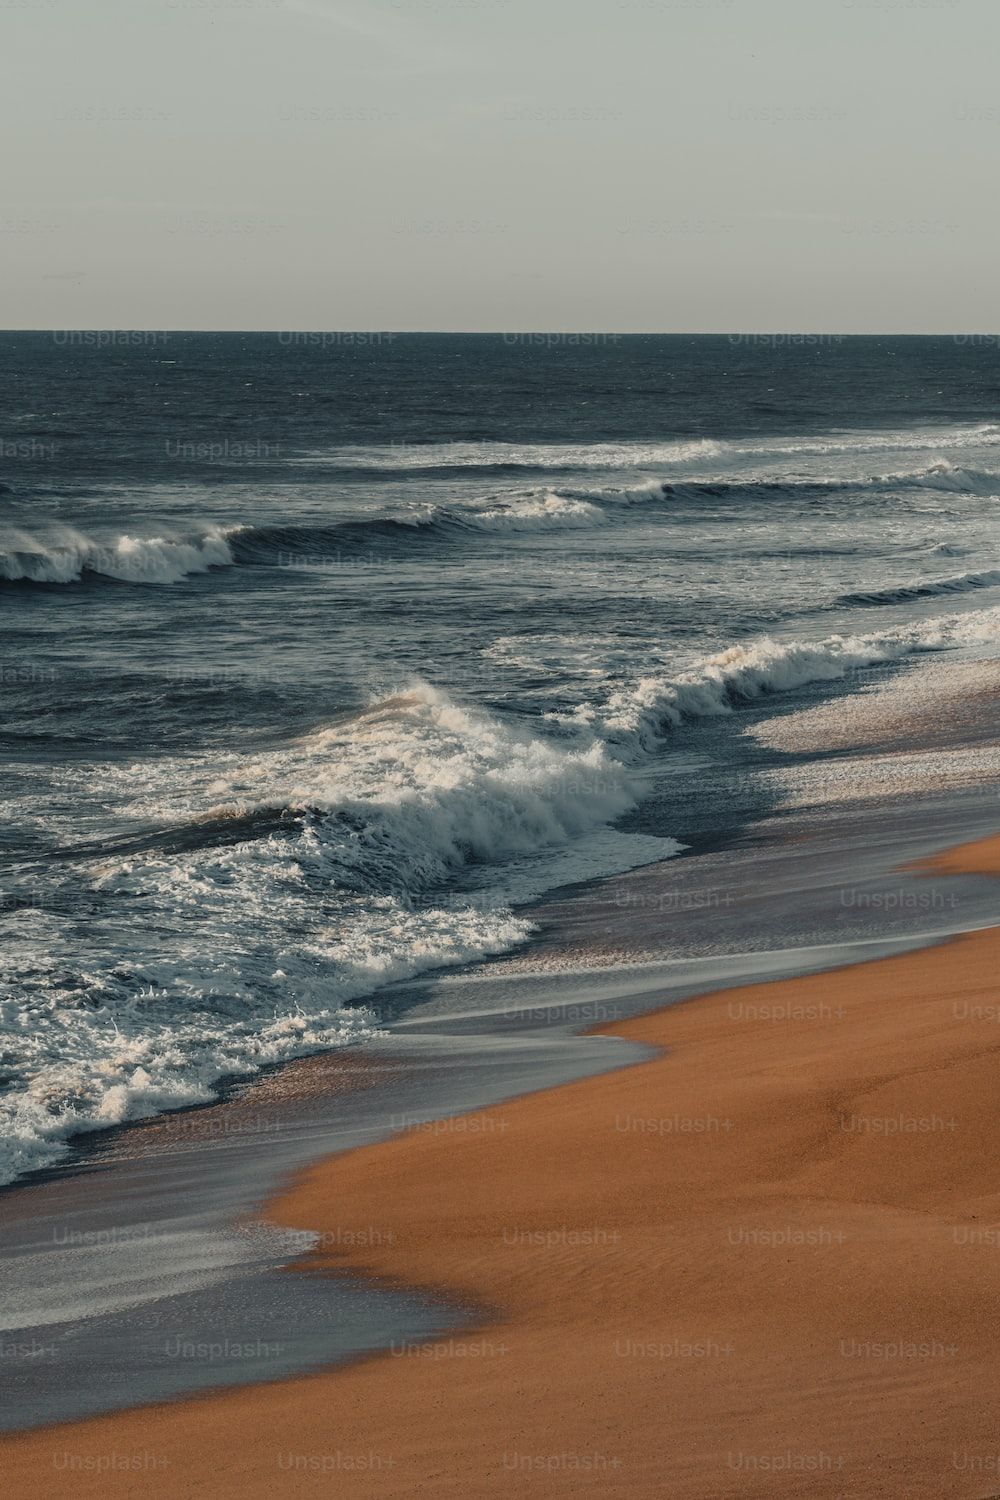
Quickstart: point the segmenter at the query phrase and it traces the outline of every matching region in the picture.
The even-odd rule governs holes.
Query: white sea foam
[[[651,479],[642,483],[631,486],[608,485],[600,487],[589,487],[585,489],[563,489],[560,493],[573,498],[615,506],[625,507],[662,499],[664,494],[664,482],[658,479]]]
[[[720,443],[707,439],[642,442],[574,444],[540,443],[525,444],[489,441],[361,447],[351,446],[301,455],[295,462],[308,465],[327,464],[345,468],[367,468],[405,471],[432,468],[459,468],[492,469],[515,468],[558,469],[617,469],[640,468],[655,464],[678,464],[717,455],[721,450]]]
[[[443,905],[416,911],[395,898],[330,902],[326,911],[305,867],[310,850],[267,839],[212,855],[120,862],[95,880],[95,891],[113,907],[129,899],[156,930],[155,946],[141,930],[130,935],[113,922],[72,943],[41,913],[22,912],[11,918],[0,983],[0,1035],[11,1082],[0,1103],[0,1183],[60,1159],[71,1136],[212,1099],[220,1077],[249,1075],[270,1063],[371,1038],[380,1028],[379,1016],[358,1002],[382,985],[443,965],[476,959],[511,947],[531,929],[505,911]]]
[[[584,498],[563,495],[550,490],[543,493],[514,498],[504,503],[481,509],[470,509],[460,513],[461,522],[477,529],[496,531],[536,531],[557,530],[567,527],[586,527],[606,524],[609,517],[599,506]]]
[[[595,740],[567,746],[462,707],[424,684],[411,690],[267,755],[180,764],[161,757],[129,767],[88,768],[88,783],[102,802],[117,799],[145,827],[156,817],[168,833],[182,822],[194,837],[185,853],[148,851],[101,860],[91,871],[92,914],[84,936],[42,910],[25,908],[10,914],[0,987],[0,1029],[9,1070],[19,1081],[0,1101],[0,1182],[59,1158],[70,1135],[208,1099],[220,1076],[253,1072],[266,1063],[373,1035],[379,1017],[356,1003],[396,980],[508,950],[532,930],[508,908],[563,881],[597,876],[676,852],[675,841],[614,834],[606,826],[635,803],[634,775]],[[288,814],[288,835],[253,836],[253,819],[273,810]],[[220,844],[212,829],[237,826],[245,818],[247,839]],[[122,910],[139,917],[123,928]]]
[[[23,912],[13,921],[0,996],[0,1030],[9,1069],[17,1078],[0,1101],[0,1184],[61,1159],[70,1136],[210,1100],[221,1076],[250,1074],[265,1065],[306,1052],[356,1041],[375,1033],[376,1019],[362,1008],[277,1016],[249,1005],[241,1020],[212,1014],[208,1005],[186,1017],[181,1005],[171,1017],[151,987],[126,1002],[112,976],[89,969],[73,976],[70,957],[57,934],[45,931],[46,923]],[[88,1005],[79,1006],[79,981],[87,984]],[[19,963],[21,991],[9,969]]]
[[[772,454],[838,456],[898,451],[930,451],[941,453],[945,450],[1000,447],[1000,426],[992,422],[952,427],[874,431],[854,430],[807,438],[782,438],[742,441],[732,444],[733,450],[747,454]]]

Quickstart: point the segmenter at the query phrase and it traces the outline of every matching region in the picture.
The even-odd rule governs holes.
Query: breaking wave
[[[210,568],[230,566],[234,559],[224,531],[216,529],[196,538],[120,535],[106,542],[66,529],[53,538],[40,539],[25,532],[9,532],[0,542],[0,580],[41,584],[62,584],[80,582],[86,573],[133,584],[172,583],[192,574],[206,573]]]
[[[0,1097],[0,1182],[59,1159],[73,1134],[211,1098],[219,1078],[374,1034],[380,1018],[360,1002],[394,981],[508,950],[533,930],[510,907],[558,884],[607,874],[677,852],[674,840],[618,833],[609,826],[637,800],[632,773],[593,739],[568,746],[456,703],[424,683],[271,753],[203,762],[163,760],[130,771],[131,815],[143,829],[158,824],[162,836],[88,860],[86,937],[67,929],[57,913],[14,900],[0,973],[0,1037],[6,1070],[15,1083]],[[121,928],[122,909],[142,911],[132,933]]]
[[[539,489],[494,496],[478,505],[448,507],[428,505],[409,513],[355,518],[325,525],[245,524],[212,528],[199,535],[138,537],[119,535],[105,541],[66,528],[53,537],[8,531],[0,540],[0,581],[35,584],[77,584],[89,576],[133,584],[172,584],[188,576],[234,565],[268,565],[322,563],[340,555],[353,556],[379,547],[412,546],[426,540],[456,541],[470,534],[493,533],[526,534],[601,526],[609,521],[609,513],[597,502],[604,497]]]
[[[771,694],[792,691],[811,684],[844,680],[855,672],[892,663],[914,654],[1000,640],[1000,607],[996,608],[908,623],[881,632],[850,636],[834,635],[818,642],[797,641],[783,642],[767,637],[725,650],[674,676],[646,676],[630,686],[613,691],[602,704],[585,705],[570,715],[552,715],[557,720],[593,730],[607,744],[633,756],[656,752],[666,735],[687,721],[731,713],[734,708]]]

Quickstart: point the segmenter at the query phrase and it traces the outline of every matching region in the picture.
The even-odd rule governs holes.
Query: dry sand
[[[612,1028],[665,1050],[656,1059],[326,1161],[308,1171],[269,1210],[279,1222],[331,1234],[371,1225],[382,1243],[362,1249],[334,1245],[316,1264],[431,1290],[479,1309],[462,1333],[343,1369],[13,1437],[0,1446],[9,1495],[273,1496],[626,1497],[986,1497],[1000,1493],[1000,981],[1000,932],[990,931],[864,966],[701,998]],[[938,860],[937,870],[1000,872],[1000,839]]]

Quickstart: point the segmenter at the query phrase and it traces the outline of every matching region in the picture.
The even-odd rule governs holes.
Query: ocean
[[[724,729],[752,701],[827,684],[848,704],[878,675],[921,656],[956,664],[997,649],[1000,603],[994,512],[1000,498],[1000,362],[995,338],[114,333],[0,334],[0,607],[3,619],[3,866],[0,899],[0,1183],[62,1160],[74,1135],[211,1099],[226,1082],[295,1056],[378,1037],[392,985],[487,958],[533,951],[539,904],[582,883],[684,857],[705,831],[683,808],[697,804],[723,832],[731,809],[685,737],[696,724],[721,758],[740,753]]]

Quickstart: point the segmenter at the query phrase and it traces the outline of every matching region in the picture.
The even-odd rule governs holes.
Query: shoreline
[[[1000,1132],[992,1110],[1000,1035],[991,987],[1000,959],[1000,930],[993,928],[844,969],[727,990],[590,1030],[657,1048],[656,1057],[463,1116],[463,1129],[423,1130],[321,1161],[268,1204],[269,1217],[286,1228],[319,1230],[326,1245],[295,1270],[354,1276],[485,1310],[451,1336],[333,1370],[5,1437],[0,1444],[17,1493],[123,1493],[137,1470],[114,1465],[144,1454],[143,1480],[152,1493],[251,1495],[287,1486],[311,1494],[322,1475],[349,1474],[352,1494],[494,1496],[517,1481],[523,1494],[894,1496],[987,1496],[996,1402],[989,1395],[999,1336],[990,1332],[1000,1191],[991,1178]],[[993,837],[920,863],[924,873],[1000,875],[1000,839]],[[382,1225],[380,1245],[342,1244],[346,1223]]]

